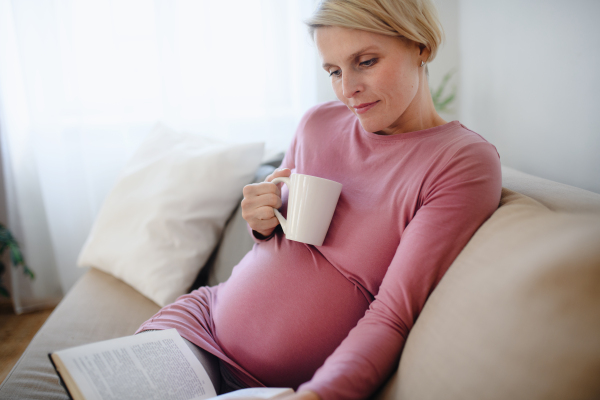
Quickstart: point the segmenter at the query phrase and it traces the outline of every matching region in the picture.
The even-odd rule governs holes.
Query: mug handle
[[[287,221],[278,210],[274,208],[274,212],[276,217],[279,221],[285,235],[286,234],[287,236],[287,230],[286,232],[287,225]],[[291,182],[290,178],[286,177],[278,177],[274,179],[270,182],[275,184],[281,182],[287,185],[289,190],[291,187]]]

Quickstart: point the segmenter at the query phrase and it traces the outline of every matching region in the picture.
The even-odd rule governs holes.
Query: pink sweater
[[[283,386],[316,391],[323,399],[358,399],[368,397],[392,372],[397,364],[407,336],[428,297],[455,258],[478,228],[498,207],[501,188],[500,159],[494,146],[456,121],[432,129],[391,136],[377,135],[364,130],[355,116],[339,101],[313,107],[304,116],[282,165],[300,173],[318,176],[342,183],[343,189],[324,246],[317,247],[287,240],[279,229],[270,240],[259,241],[236,267],[228,281],[216,287],[200,289],[180,298],[143,325],[140,330],[176,327],[184,337],[229,363],[238,378],[250,385]],[[285,186],[282,191],[284,205],[288,199]]]

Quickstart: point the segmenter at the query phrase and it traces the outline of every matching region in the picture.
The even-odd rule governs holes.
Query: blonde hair
[[[328,26],[334,26],[360,30],[391,36],[402,37],[423,45],[431,51],[427,62],[433,61],[443,40],[444,34],[436,9],[431,0],[321,0],[312,16],[306,23],[312,36],[316,28]]]

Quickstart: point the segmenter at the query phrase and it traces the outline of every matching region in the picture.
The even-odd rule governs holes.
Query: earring
[[[424,60],[423,62],[422,60],[420,67],[423,67],[425,64]]]

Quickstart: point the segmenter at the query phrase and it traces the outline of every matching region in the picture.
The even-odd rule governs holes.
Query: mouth
[[[357,114],[364,114],[376,105],[377,105],[379,101],[374,101],[376,102],[367,103],[363,103],[359,105],[353,106]]]

